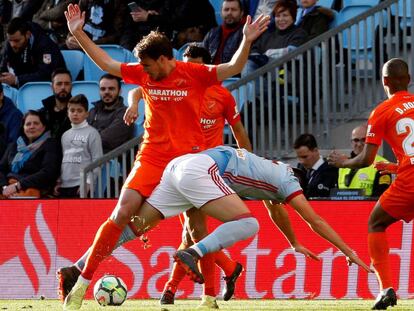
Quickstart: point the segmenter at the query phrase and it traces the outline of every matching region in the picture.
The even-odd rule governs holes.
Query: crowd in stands
[[[268,31],[253,44],[248,62],[242,74],[248,74],[273,59],[283,56],[308,41],[328,30],[334,18],[333,10],[318,5],[317,0],[299,0],[299,4],[294,0],[223,0],[221,11],[222,24],[217,25],[214,9],[208,0],[150,0],[146,1],[68,0],[22,0],[0,1],[0,19],[3,50],[0,57],[0,183],[5,197],[29,191],[31,196],[39,197],[45,193],[68,196],[79,196],[79,182],[67,173],[77,160],[76,152],[86,152],[81,158],[90,163],[99,155],[107,153],[134,137],[134,128],[123,123],[123,116],[127,108],[121,95],[121,80],[106,73],[99,80],[100,100],[89,105],[90,99],[80,96],[72,96],[72,78],[61,51],[81,48],[68,30],[64,13],[69,3],[79,3],[81,10],[86,12],[84,30],[96,44],[117,44],[128,50],[133,50],[138,41],[151,31],[157,29],[166,33],[176,50],[190,42],[198,42],[210,52],[214,65],[230,61],[241,42],[243,25],[248,14],[255,18],[262,13],[273,17]],[[295,141],[294,146],[307,182],[306,193],[308,197],[329,197],[330,189],[362,185],[353,181],[363,175],[356,172],[342,172],[328,166],[319,153],[315,138],[309,134],[304,134]],[[19,111],[10,98],[3,95],[3,83],[18,89],[26,82],[51,81],[52,95],[42,99],[43,107],[38,111]],[[388,184],[385,177],[368,171],[370,185],[365,194],[378,196]],[[96,152],[85,155],[91,145]],[[60,167],[50,163],[63,163]],[[351,156],[357,154],[356,146]],[[30,188],[37,188],[37,193]]]

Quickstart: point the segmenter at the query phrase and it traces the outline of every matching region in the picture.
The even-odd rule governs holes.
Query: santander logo
[[[56,272],[59,267],[73,265],[70,260],[59,255],[57,251],[57,242],[44,216],[41,202],[36,207],[34,226],[30,225],[25,226],[23,239],[17,239],[16,243],[22,243],[21,247],[15,247],[25,251],[0,264],[0,287],[2,290],[0,293],[0,298],[14,299],[17,298],[37,298],[41,296],[49,298],[57,298],[57,285]],[[122,247],[120,247],[114,252],[113,257],[128,267],[131,271],[136,270],[144,270],[139,260],[133,253]],[[137,293],[142,283],[142,273],[133,274],[133,283],[129,290],[128,294],[131,296]]]

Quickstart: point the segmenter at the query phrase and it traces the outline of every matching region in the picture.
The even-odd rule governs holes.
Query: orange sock
[[[90,280],[92,279],[94,273],[100,264],[105,258],[111,254],[123,230],[123,229],[114,222],[109,219],[103,223],[96,233],[94,241],[89,255],[86,261],[85,266],[81,274],[85,279]]]
[[[164,287],[164,291],[168,289],[174,292],[174,294],[179,284],[185,276],[186,272],[182,266],[174,262],[170,277]],[[188,247],[185,243],[181,243],[178,249],[180,250]]]
[[[392,287],[392,279],[389,261],[389,247],[386,234],[385,232],[374,232],[372,233],[368,233],[368,248],[370,257],[374,267],[376,271],[377,277],[379,281],[381,290]]]
[[[230,276],[234,271],[236,267],[237,263],[234,261],[229,257],[222,251],[219,251],[214,253],[215,257],[215,264],[223,270],[226,276]]]
[[[199,262],[200,270],[204,277],[205,283],[203,284],[204,294],[210,296],[214,297],[216,296],[215,289],[215,267],[214,263],[215,259],[215,254],[213,253],[211,254],[207,254],[202,257]]]

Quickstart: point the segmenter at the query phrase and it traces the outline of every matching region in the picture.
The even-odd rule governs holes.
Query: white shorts
[[[227,186],[219,174],[218,167],[214,160],[206,154],[187,154],[171,161],[165,169],[160,183],[154,190],[147,200],[148,203],[155,208],[166,218],[172,217],[180,214],[193,207],[199,208],[211,201],[227,195],[234,194],[234,191]]]

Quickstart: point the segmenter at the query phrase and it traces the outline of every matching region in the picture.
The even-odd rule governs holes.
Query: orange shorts
[[[410,222],[414,217],[414,193],[412,192],[402,191],[396,188],[391,185],[383,194],[379,199],[382,209],[395,219],[401,219],[406,222]]]
[[[122,188],[132,189],[138,191],[141,195],[145,197],[149,197],[154,189],[159,184],[165,167],[160,166],[149,163],[146,161],[136,160],[133,167],[126,180]]]

